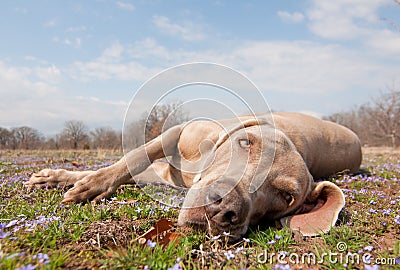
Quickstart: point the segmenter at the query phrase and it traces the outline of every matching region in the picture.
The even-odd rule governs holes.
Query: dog
[[[338,219],[338,215],[345,203],[344,195],[336,185],[328,181],[313,181],[339,172],[356,173],[360,167],[362,156],[360,140],[355,133],[343,126],[304,114],[289,112],[281,112],[264,116],[250,115],[218,122],[206,121],[193,121],[172,127],[151,141],[125,154],[123,158],[111,166],[94,171],[69,171],[62,169],[53,170],[45,169],[32,175],[26,186],[39,187],[74,186],[65,193],[63,203],[92,201],[97,202],[113,195],[118,187],[126,184],[159,182],[188,189],[178,220],[178,226],[193,226],[208,230],[211,235],[217,235],[228,231],[234,240],[243,237],[250,226],[276,221],[299,232],[304,236],[313,236],[328,232]],[[170,157],[170,162],[155,162],[162,157]]]

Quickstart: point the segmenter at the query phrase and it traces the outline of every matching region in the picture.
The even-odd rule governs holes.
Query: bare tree
[[[390,138],[391,145],[394,149],[398,145],[397,140],[400,136],[400,93],[396,86],[394,82],[392,85],[387,87],[387,93],[382,94],[377,98],[372,100],[372,105],[366,105],[361,108],[369,118],[370,126],[372,134],[379,138]]]
[[[59,136],[60,140],[68,143],[70,147],[74,148],[72,149],[77,149],[80,144],[87,141],[88,137],[87,132],[87,128],[85,124],[81,121],[74,120],[70,120],[65,122],[64,128]]]
[[[126,127],[124,129],[124,133],[123,144],[124,142],[123,148],[127,151],[132,150],[138,147],[144,143],[144,122],[143,120],[139,120],[131,123]]]
[[[59,146],[56,139],[57,137],[55,138],[47,138],[44,144],[44,149],[59,149]]]
[[[0,127],[0,148],[4,148],[2,149],[9,148],[11,146],[13,139],[12,133],[7,129],[5,128]]]
[[[368,103],[361,105],[358,109],[346,112],[336,113],[324,118],[326,119],[346,126],[354,131],[360,138],[363,144],[373,146],[389,145],[394,148],[399,145],[400,129],[400,93],[394,82],[391,86],[388,86],[386,90],[379,96]]]
[[[119,136],[116,131],[109,127],[99,127],[101,128],[96,128],[94,131],[90,132],[92,144],[93,148],[110,149],[115,149],[120,147],[121,145],[120,141]]]
[[[144,115],[141,121],[144,127],[145,139],[146,142],[156,137],[162,133],[162,132],[171,127],[181,123],[187,120],[187,115],[181,108],[181,102],[174,102],[166,104],[161,104],[154,106],[151,112]]]
[[[187,113],[181,109],[181,102],[173,102],[166,104],[161,104],[154,106],[150,113],[147,112],[143,114],[142,118],[129,124],[125,127],[124,134],[124,149],[129,150],[133,149],[154,138],[161,134],[165,130],[175,125],[180,124],[188,120]]]
[[[44,138],[39,131],[33,128],[25,126],[21,126],[23,127],[19,127],[13,128],[11,129],[12,139],[12,148],[17,149],[17,148],[24,149],[32,149],[40,147],[41,144],[44,140]]]
[[[358,120],[358,114],[357,110],[350,110],[352,111],[348,111],[337,113],[335,113],[327,117],[324,117],[323,119],[331,121],[347,127],[354,131],[354,132],[359,133],[361,128],[360,126],[360,122]]]

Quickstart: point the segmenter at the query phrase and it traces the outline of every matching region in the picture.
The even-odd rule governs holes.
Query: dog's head
[[[286,135],[269,124],[270,121],[251,119],[232,126],[221,133],[217,142],[204,157],[206,161],[205,169],[196,179],[187,194],[178,219],[178,225],[192,225],[209,230],[211,235],[217,235],[228,231],[235,241],[246,233],[249,225],[259,224],[263,222],[281,220],[283,224],[300,231],[304,235],[315,235],[328,230],[333,226],[344,203],[344,196],[340,189],[330,182],[322,182],[315,184],[302,157]]]

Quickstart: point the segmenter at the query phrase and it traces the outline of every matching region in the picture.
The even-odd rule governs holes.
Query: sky
[[[91,129],[108,126],[121,131],[126,110],[137,90],[148,80],[163,70],[186,63],[197,62],[212,62],[229,67],[245,75],[258,87],[272,110],[305,112],[320,117],[355,108],[377,96],[389,86],[400,82],[400,5],[393,0],[269,1],[203,1],[113,0],[63,1],[41,0],[30,1],[16,0],[3,0],[0,12],[0,126],[7,128],[26,125],[37,129],[46,135],[54,135],[63,128],[65,121],[74,119],[81,120]]]

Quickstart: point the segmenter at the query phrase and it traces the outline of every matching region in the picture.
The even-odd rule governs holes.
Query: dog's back
[[[314,178],[325,177],[346,170],[351,173],[356,173],[360,166],[362,158],[361,148],[361,144],[357,135],[349,129],[345,127],[329,121],[325,121],[308,115],[297,113],[287,112],[273,113],[276,127],[284,132],[294,144],[299,152],[303,157],[310,171]]]

